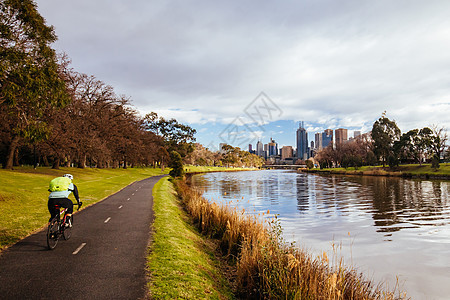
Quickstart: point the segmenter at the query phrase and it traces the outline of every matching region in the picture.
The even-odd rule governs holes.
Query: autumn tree
[[[320,166],[321,169],[325,168],[329,168],[333,167],[333,166],[336,161],[334,153],[333,145],[331,144],[319,151],[315,157],[315,159],[319,162]]]
[[[444,127],[440,127],[436,125],[433,125],[431,129],[432,131],[430,147],[432,152],[439,158],[441,157],[442,153],[444,153],[448,139],[448,135],[447,131]]]
[[[351,141],[348,141],[334,149],[332,144],[318,152],[315,158],[319,163],[321,168],[328,168],[334,166],[340,166],[345,168],[352,167],[357,168],[364,165],[372,165],[376,163],[376,159],[372,149],[373,147],[373,143],[370,134],[364,134]]]
[[[264,163],[264,159],[256,155],[240,149],[239,147],[234,147],[230,145],[226,144],[227,145],[223,145],[222,150],[225,152],[221,154],[221,160],[222,164],[227,166],[242,167],[261,167]]]
[[[209,166],[214,166],[221,158],[221,156],[209,150],[209,149],[198,143],[197,142],[194,146],[194,150],[186,156],[184,160],[186,164],[194,165]]]
[[[0,107],[1,117],[7,119],[10,126],[9,136],[7,140],[7,150],[4,168],[13,168],[13,157],[21,139],[25,139],[33,143],[47,137],[49,133],[49,129],[43,116],[47,110],[64,106],[70,100],[54,50],[50,46],[56,39],[53,28],[46,25],[43,17],[39,14],[33,1],[29,0],[5,0],[0,3]]]

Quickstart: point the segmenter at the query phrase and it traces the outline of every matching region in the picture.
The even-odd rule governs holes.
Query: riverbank
[[[186,174],[191,175],[214,172],[231,172],[246,171],[250,171],[261,170],[258,168],[250,168],[236,167],[232,167],[226,168],[228,167],[208,166],[199,166],[185,165],[184,167]]]
[[[220,267],[221,263],[215,258],[216,245],[198,233],[192,224],[187,214],[181,207],[180,201],[171,182],[166,178],[162,178],[155,186],[153,190],[155,219],[153,223],[153,239],[150,245],[147,265],[150,278],[148,283],[149,297],[153,299],[235,299]]]
[[[301,172],[311,173],[326,174],[347,175],[370,176],[377,176],[400,177],[407,178],[430,179],[450,180],[450,163],[444,163],[435,171],[430,164],[416,165],[417,164],[407,165],[402,165],[393,169],[388,167],[376,166],[366,166],[359,168],[339,168],[317,169],[300,169]]]
[[[242,298],[295,299],[400,299],[405,296],[396,291],[390,291],[372,282],[366,278],[355,269],[344,266],[338,255],[329,258],[325,252],[318,257],[310,254],[292,245],[286,244],[282,237],[280,224],[276,218],[268,222],[263,222],[255,216],[250,216],[224,205],[211,203],[205,199],[197,192],[182,181],[176,181],[176,190],[185,208],[201,233],[205,236],[217,241],[220,246],[220,254],[229,261],[234,270],[231,280],[237,297]]]

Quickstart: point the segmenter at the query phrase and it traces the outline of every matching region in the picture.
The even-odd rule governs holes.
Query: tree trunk
[[[59,169],[60,167],[60,158],[58,157],[53,161],[52,168],[53,169]]]
[[[84,153],[84,156],[83,154],[79,161],[78,168],[84,169],[86,167],[86,163],[87,157]]]
[[[48,161],[47,156],[44,155],[42,158],[43,162],[43,166],[47,166],[45,167],[49,166],[49,162]]]
[[[17,146],[14,152],[14,159],[13,166],[20,166],[19,159],[19,149]]]
[[[14,136],[9,146],[5,164],[3,167],[5,169],[13,169],[14,156],[19,142],[20,138],[17,134],[16,136]]]

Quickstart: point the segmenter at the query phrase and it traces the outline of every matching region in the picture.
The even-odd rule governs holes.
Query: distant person
[[[68,209],[66,215],[70,217],[66,219],[66,224],[71,225],[69,222],[71,216],[73,212],[73,202],[67,197],[73,192],[75,198],[80,208],[82,203],[79,201],[79,197],[78,190],[76,185],[72,183],[73,177],[71,174],[65,174],[61,177],[54,178],[49,185],[49,191],[50,193],[48,203],[48,209],[51,216],[49,221],[58,214],[58,210],[54,207],[57,205]]]

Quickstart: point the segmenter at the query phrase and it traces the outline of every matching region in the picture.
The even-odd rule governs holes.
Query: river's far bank
[[[366,176],[376,176],[399,177],[406,178],[429,179],[450,180],[450,163],[444,163],[435,171],[430,164],[415,165],[401,165],[393,169],[388,167],[376,166],[365,166],[357,169],[353,168],[338,168],[316,169],[299,169],[300,172],[323,174],[349,175]]]
[[[187,174],[191,174],[191,175],[204,173],[217,172],[230,172],[247,171],[251,171],[260,170],[259,168],[241,167],[229,167],[209,166],[202,166],[184,165],[184,169],[186,173]]]

